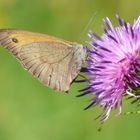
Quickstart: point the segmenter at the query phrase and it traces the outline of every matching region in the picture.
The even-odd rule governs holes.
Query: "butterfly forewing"
[[[34,76],[45,85],[50,86],[50,87],[59,91],[65,91],[69,90],[69,87],[71,83],[75,78],[78,74],[81,68],[83,62],[85,58],[85,52],[83,49],[82,45],[62,40],[51,36],[35,33],[25,31],[17,30],[11,30],[13,29],[6,30],[2,29],[1,31],[0,29],[0,44],[10,51],[11,53],[15,55],[18,60],[20,60],[21,63],[25,69],[26,69]]]

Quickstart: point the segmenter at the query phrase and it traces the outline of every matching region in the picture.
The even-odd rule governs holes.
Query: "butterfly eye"
[[[18,43],[18,40],[16,38],[12,38],[12,40],[14,43]]]

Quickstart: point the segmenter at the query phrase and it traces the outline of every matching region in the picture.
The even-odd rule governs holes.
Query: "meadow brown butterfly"
[[[1,45],[12,53],[19,61],[27,71],[28,71],[42,83],[45,85],[50,87],[58,91],[68,91],[71,83],[77,76],[80,71],[82,64],[85,59],[85,50],[84,50],[82,45],[74,42],[65,41],[52,36],[36,33],[25,31],[13,29],[0,29],[0,45]]]

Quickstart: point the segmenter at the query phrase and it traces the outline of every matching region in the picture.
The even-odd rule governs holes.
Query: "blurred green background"
[[[103,126],[101,132],[96,131],[100,126],[99,120],[95,121],[93,120],[99,113],[102,110],[98,108],[92,108],[86,111],[82,109],[89,104],[90,96],[78,98],[74,97],[78,94],[77,90],[82,88],[86,85],[78,84],[73,84],[70,91],[70,94],[58,93],[42,85],[20,66],[16,59],[11,56],[4,48],[0,48],[0,140],[94,140],[100,140],[104,139],[113,140],[123,140],[125,139],[130,140],[135,139],[133,140],[139,139],[140,135],[139,133],[140,127],[140,115],[134,115],[115,117],[115,113],[113,112],[110,118]],[[16,28],[49,34],[71,41],[76,41],[86,45],[88,45],[84,42],[89,40],[87,36],[88,30],[93,30],[99,34],[102,34],[101,25],[103,24],[102,19],[107,16],[112,20],[115,25],[117,25],[117,21],[114,15],[118,14],[126,20],[132,23],[133,19],[138,17],[140,13],[140,0],[60,0],[0,0],[0,28]],[[128,101],[123,100],[123,112],[130,111],[139,110],[135,105],[131,105]],[[84,30],[87,25],[89,20],[95,12],[96,14],[93,20],[85,31]]]

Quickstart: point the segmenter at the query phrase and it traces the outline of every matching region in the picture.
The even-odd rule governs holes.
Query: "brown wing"
[[[82,45],[75,43],[68,42],[51,36],[35,33],[25,31],[17,30],[11,30],[13,29],[6,30],[2,29],[1,31],[0,29],[0,44],[10,51],[13,54],[18,58],[25,69],[26,69],[34,76],[45,85],[50,86],[50,87],[59,91],[65,91],[69,90],[69,87],[74,78],[76,77],[79,72],[81,68],[82,63],[85,58],[85,53],[83,49]]]

